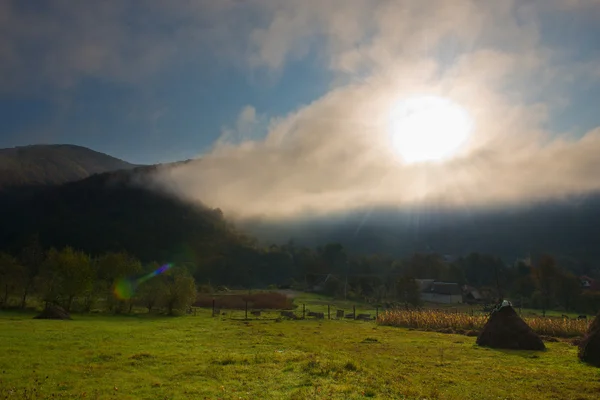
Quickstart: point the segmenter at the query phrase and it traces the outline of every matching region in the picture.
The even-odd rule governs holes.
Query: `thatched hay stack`
[[[578,355],[581,360],[589,364],[600,367],[600,312],[591,324],[585,337],[579,344],[579,351]]]
[[[48,305],[41,313],[33,319],[51,319],[66,320],[70,320],[71,318],[68,312],[61,307],[56,305]]]
[[[477,339],[476,343],[481,346],[496,348],[526,350],[545,350],[545,345],[541,339],[520,317],[510,305],[506,305],[492,312],[486,324]]]

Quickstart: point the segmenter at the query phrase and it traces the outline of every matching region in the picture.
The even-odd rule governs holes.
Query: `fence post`
[[[305,305],[303,302],[302,309],[302,319],[305,319]]]
[[[215,300],[213,297],[212,304],[212,315],[214,318],[215,314]]]
[[[357,306],[353,305],[353,319],[356,320],[356,307]]]
[[[245,320],[249,319],[248,318],[247,316],[248,310],[248,301],[245,301]]]
[[[330,306],[328,303],[327,310],[328,320],[330,320]]]
[[[523,314],[522,313],[522,297],[521,295],[519,302],[519,315]]]
[[[376,321],[378,318],[378,308],[379,308],[377,304],[376,309]]]

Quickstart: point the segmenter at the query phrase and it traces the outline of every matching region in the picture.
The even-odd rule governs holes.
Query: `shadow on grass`
[[[532,359],[539,358],[541,354],[545,353],[548,351],[547,349],[543,350],[522,350],[506,349],[486,347],[476,345],[476,347],[489,350],[511,356],[516,356],[528,359]]]
[[[159,320],[172,319],[186,316],[184,313],[171,315],[164,313],[122,313],[100,312],[82,312],[78,313],[70,313],[72,320],[85,320],[120,319],[118,318],[127,319],[152,320]],[[38,310],[24,309],[0,309],[0,319],[15,320],[27,320],[32,319],[41,312]]]

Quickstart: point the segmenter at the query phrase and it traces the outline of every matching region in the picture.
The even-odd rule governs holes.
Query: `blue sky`
[[[236,66],[236,61],[218,55],[201,42],[197,49],[202,55],[183,49],[174,62],[160,60],[161,67],[141,79],[122,79],[111,71],[73,71],[67,78],[72,81],[63,85],[52,82],[54,75],[32,82],[18,71],[8,71],[12,75],[20,75],[16,84],[0,92],[0,108],[2,112],[0,136],[0,148],[40,143],[71,143],[86,146],[137,163],[167,162],[194,157],[208,150],[219,137],[223,129],[235,123],[241,108],[251,104],[259,115],[283,115],[323,95],[329,88],[329,73],[311,56],[296,60],[275,72]],[[71,21],[86,10],[72,10],[69,18],[64,17],[64,9],[85,8],[65,2],[27,3],[2,0],[4,12],[12,17],[14,26],[28,18],[36,18],[47,23],[65,24],[74,30],[52,31],[58,41],[65,37],[66,46],[88,46],[84,39],[82,43],[69,43],[71,34],[77,35],[77,22]],[[24,67],[34,75],[39,67],[44,68],[53,49],[39,50],[50,39],[42,32],[24,37],[17,32],[9,36],[22,64],[15,66],[15,70]],[[178,16],[164,18],[155,10],[143,10],[148,15],[150,28],[141,29],[145,41],[158,34],[164,41],[163,46],[180,46],[168,25],[177,24]],[[105,24],[126,24],[145,5],[132,1],[118,17],[107,16]],[[194,9],[199,13],[213,9],[206,1],[199,1]],[[199,18],[198,29],[208,28],[219,21],[206,22]],[[84,31],[102,31],[102,26],[80,29]],[[105,50],[119,52],[110,42]],[[207,62],[198,58],[214,58],[215,63]],[[108,7],[120,8],[113,2],[108,2]],[[192,40],[184,46],[194,47]],[[163,2],[163,7],[169,7],[169,2]],[[127,41],[125,36],[115,40]],[[31,50],[37,47],[38,56]]]
[[[286,68],[275,82],[259,83],[250,82],[243,71],[232,71],[206,76],[200,71],[191,68],[175,74],[166,73],[153,78],[141,88],[132,85],[109,82],[94,78],[85,78],[72,88],[56,90],[56,99],[47,93],[43,97],[10,95],[2,96],[0,103],[3,113],[3,126],[0,147],[7,147],[39,143],[71,143],[89,147],[135,163],[167,162],[195,157],[210,148],[220,135],[223,127],[233,125],[241,109],[250,103],[260,113],[271,115],[285,114],[322,95],[328,88],[327,71],[319,71],[312,60],[302,60]]]
[[[322,0],[290,1],[268,0],[124,1],[82,2],[51,0],[46,2],[0,1],[0,147],[45,143],[70,143],[85,146],[136,163],[150,164],[203,156],[202,169],[194,164],[167,176],[169,187],[180,187],[181,195],[222,206],[240,214],[282,214],[442,200],[449,204],[487,204],[562,196],[600,189],[595,173],[600,167],[596,151],[600,151],[600,25],[600,0]],[[409,103],[422,96],[436,96],[462,107],[473,121],[473,130],[448,161],[410,165],[391,146],[390,137],[414,133],[390,131],[390,126],[412,126],[390,120],[399,102]],[[446,110],[428,110],[424,120],[441,120]],[[452,134],[453,126],[435,125],[441,138]]]

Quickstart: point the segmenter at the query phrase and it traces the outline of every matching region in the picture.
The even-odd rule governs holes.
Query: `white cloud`
[[[452,204],[486,205],[551,197],[599,189],[600,183],[593,173],[599,166],[595,156],[600,150],[600,132],[594,130],[578,140],[553,137],[544,128],[553,106],[569,101],[555,91],[573,82],[598,78],[595,61],[557,63],[556,49],[545,46],[539,22],[546,12],[592,13],[599,9],[597,0],[542,1],[492,0],[317,0],[295,1],[261,0],[202,0],[173,2],[141,2],[129,1],[81,2],[51,1],[45,13],[32,13],[15,1],[0,2],[0,59],[1,89],[23,91],[26,84],[41,91],[47,86],[69,87],[88,77],[140,85],[163,70],[191,63],[208,66],[216,59],[239,68],[261,69],[278,73],[292,60],[315,55],[321,64],[335,73],[333,90],[309,105],[269,121],[250,105],[242,109],[236,122],[226,129],[213,151],[194,163],[163,173],[161,183],[180,194],[241,216],[265,215],[278,217],[307,212],[331,212],[372,205],[402,205],[431,201]],[[476,122],[474,135],[456,159],[443,165],[402,165],[389,147],[388,111],[398,98],[429,94],[447,97],[467,108]],[[437,56],[442,51],[451,52],[450,61],[441,62]]]
[[[544,129],[552,101],[534,102],[529,98],[554,79],[561,79],[551,64],[553,50],[544,47],[540,33],[536,8],[518,1],[439,1],[426,3],[409,0],[369,2],[371,12],[337,14],[329,2],[293,2],[273,9],[271,23],[253,36],[254,64],[279,69],[289,58],[302,53],[315,37],[322,37],[329,66],[344,74],[360,74],[361,78],[334,89],[318,100],[286,116],[273,120],[266,138],[218,147],[198,161],[163,173],[160,180],[182,196],[221,208],[230,215],[242,217],[266,216],[271,218],[297,216],[303,213],[326,213],[370,206],[403,206],[429,202],[445,205],[487,206],[534,200],[600,189],[600,181],[593,173],[600,165],[595,156],[600,150],[600,131],[592,131],[579,140],[568,140],[550,135]],[[391,149],[388,127],[389,110],[398,99],[423,94],[433,94],[451,99],[468,110],[475,122],[475,130],[471,139],[456,158],[443,164],[421,165],[403,165]],[[459,42],[454,64],[442,66],[433,54],[450,36]],[[256,111],[248,107],[239,115],[238,128],[254,120]],[[365,27],[362,37],[355,25]]]
[[[226,58],[233,64],[240,64],[245,45],[244,41],[251,28],[252,21],[246,19],[247,5],[233,0],[213,0],[140,2],[129,0],[111,0],[99,2],[75,2],[59,0],[48,1],[37,10],[30,9],[21,2],[13,0],[0,1],[0,73],[12,79],[3,79],[0,89],[23,92],[27,89],[37,89],[49,87],[65,88],[77,84],[82,78],[91,77],[125,83],[140,84],[167,68],[172,68],[185,63],[196,63],[205,67],[210,66],[204,54],[211,54],[210,60]]]

